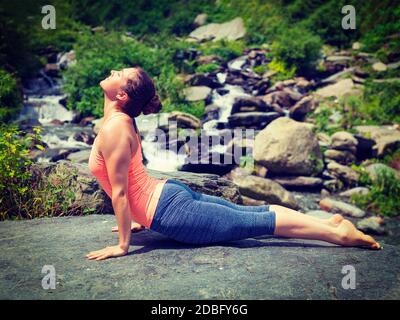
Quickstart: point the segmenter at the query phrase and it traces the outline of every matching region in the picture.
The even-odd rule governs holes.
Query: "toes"
[[[378,242],[372,237],[368,235],[362,234],[362,240],[364,244],[369,246],[370,248],[375,249],[380,249],[380,246]]]
[[[339,223],[344,220],[344,217],[342,215],[338,214],[334,214],[333,219],[334,217],[334,221],[337,221],[335,222]]]
[[[344,219],[342,215],[338,214],[335,214],[329,219],[331,224],[334,226],[338,226]]]

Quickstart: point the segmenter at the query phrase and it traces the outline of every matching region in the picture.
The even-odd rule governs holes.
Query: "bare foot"
[[[339,214],[335,214],[330,218],[328,219],[328,223],[333,226],[335,226],[335,227],[340,225],[340,224],[344,219],[345,218],[341,215]]]
[[[141,231],[145,229],[145,227],[135,222],[132,222],[131,225],[131,232],[136,233]],[[112,226],[112,232],[118,232],[118,226],[114,226],[113,228]]]
[[[353,223],[348,220],[344,219],[337,228],[338,232],[340,236],[341,240],[339,241],[341,245],[346,246],[366,246],[372,249],[380,249],[381,247],[379,243],[372,237],[368,235],[366,235],[355,227]]]

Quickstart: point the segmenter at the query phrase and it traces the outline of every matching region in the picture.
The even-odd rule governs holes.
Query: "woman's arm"
[[[110,121],[108,125],[102,129],[101,134],[102,136],[100,140],[102,141],[100,148],[105,161],[108,175],[112,190],[112,205],[117,219],[119,238],[119,246],[110,247],[97,251],[91,253],[86,256],[91,259],[101,260],[113,256],[120,256],[126,254],[130,245],[131,231],[131,216],[128,198],[128,170],[132,155],[128,128],[124,126],[119,122],[114,122]]]

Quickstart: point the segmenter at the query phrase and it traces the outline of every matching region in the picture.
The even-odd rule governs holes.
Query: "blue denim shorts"
[[[250,206],[238,205],[219,197],[196,192],[182,182],[172,179],[168,179],[164,186],[160,196],[150,228],[151,229],[177,241],[192,244],[208,244],[227,241],[237,240],[264,235],[273,235],[275,228],[275,211],[269,211],[269,205]]]

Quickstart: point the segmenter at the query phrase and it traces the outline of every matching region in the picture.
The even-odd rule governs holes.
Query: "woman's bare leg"
[[[332,225],[325,222],[321,222],[323,219],[314,218],[291,209],[277,205],[271,205],[270,210],[276,212],[276,223],[274,235],[285,237],[325,241],[336,244],[346,246],[367,246],[373,249],[379,249],[380,245],[370,236],[366,235],[360,231],[349,221],[344,219],[336,225]]]

